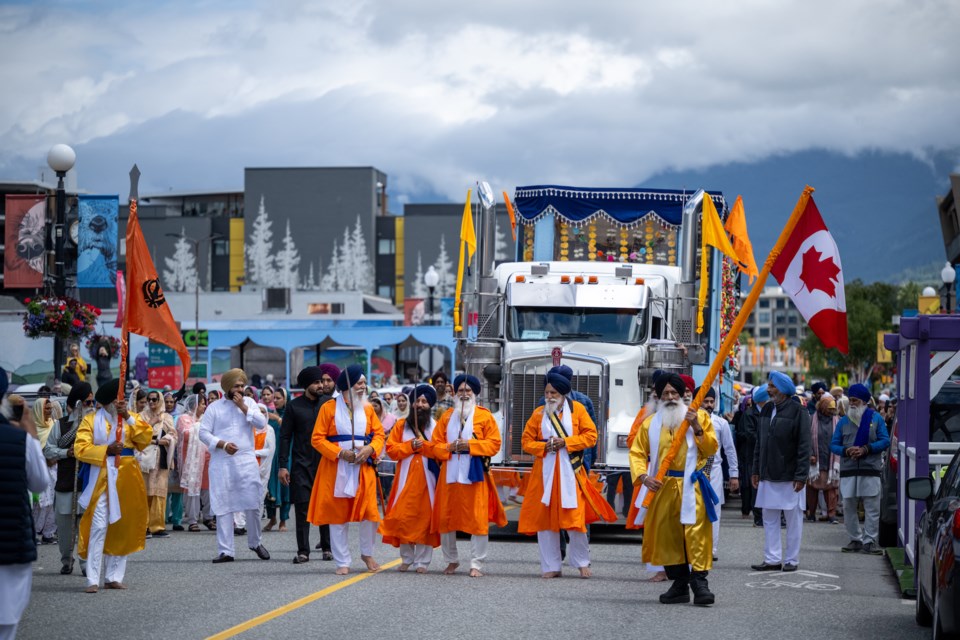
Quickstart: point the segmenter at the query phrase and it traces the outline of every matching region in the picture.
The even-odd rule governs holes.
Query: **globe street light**
[[[65,144],[57,144],[52,147],[48,153],[47,160],[48,164],[55,172],[58,178],[55,200],[56,210],[54,229],[54,293],[59,299],[66,296],[66,278],[64,258],[64,232],[66,213],[66,198],[64,182],[65,175],[74,166],[76,159],[76,153],[71,147]],[[54,337],[54,378],[58,379],[61,373],[62,353],[62,346],[60,338]]]
[[[439,275],[432,264],[422,278],[428,290],[428,296],[429,300],[428,309],[428,324],[433,324],[434,304],[434,293],[439,281]],[[431,376],[434,370],[434,364],[433,360],[434,354],[434,349],[432,345],[428,347],[429,349],[429,368],[428,377]]]
[[[951,313],[951,290],[956,278],[956,270],[950,262],[946,262],[944,267],[941,271],[941,279],[944,284],[945,292],[945,313]]]

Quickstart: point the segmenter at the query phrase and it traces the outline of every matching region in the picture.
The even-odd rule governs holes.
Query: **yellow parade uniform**
[[[645,563],[663,566],[691,564],[693,571],[709,571],[712,566],[712,525],[707,516],[704,500],[697,483],[692,484],[696,499],[696,522],[692,525],[681,525],[681,513],[683,478],[666,475],[660,490],[655,493],[645,517],[642,558]],[[645,419],[630,449],[631,472],[635,478],[647,473],[650,450],[649,427],[656,414]],[[707,459],[718,451],[718,441],[709,416],[705,411],[698,411],[698,420],[704,434],[694,439],[697,449],[696,469],[701,469],[706,465]],[[668,427],[661,426],[657,458],[661,465],[671,445],[673,434]],[[668,470],[683,474],[688,448],[686,438]]]

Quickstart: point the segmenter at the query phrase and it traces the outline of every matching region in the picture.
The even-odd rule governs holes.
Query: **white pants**
[[[399,547],[399,553],[403,564],[412,566],[415,569],[422,567],[427,568],[432,561],[433,549],[430,545],[423,545],[401,544]]]
[[[331,549],[337,568],[350,567],[352,560],[348,538],[350,522],[343,524],[329,524]],[[370,521],[360,521],[359,527],[360,556],[372,557],[374,552],[374,540],[377,523]]]
[[[229,513],[217,518],[217,532],[218,552],[235,558],[234,535],[234,521],[237,514]],[[252,549],[256,549],[261,543],[261,524],[258,510],[254,509],[245,512],[248,523],[247,530],[248,546]]]
[[[721,509],[719,505],[715,505],[717,520],[712,523],[712,529],[713,545],[712,552],[713,556],[718,556],[718,545],[720,530]]]
[[[101,562],[104,566],[104,582],[115,582],[122,583],[124,578],[127,558],[126,556],[114,556],[102,553],[109,524],[108,515],[107,496],[105,492],[100,495],[92,515],[88,545],[87,567],[87,586],[100,586]]]
[[[55,517],[55,513],[53,504],[41,507],[38,505],[33,505],[33,512],[36,534],[46,538],[50,538],[57,534],[57,527]]]
[[[781,558],[783,564],[799,565],[799,557],[803,520],[803,509],[799,506],[793,509],[782,511],[786,522],[786,548],[781,547],[780,518],[781,510],[762,508],[762,514],[765,539],[764,562],[768,564],[781,564]]]
[[[238,528],[246,528],[246,519],[247,515],[246,512],[236,512],[234,515],[234,525]],[[257,519],[259,519],[259,511],[256,511],[257,515]]]
[[[489,539],[487,535],[471,535],[471,552],[470,569],[482,570],[482,562],[486,559]],[[459,564],[459,558],[456,541],[456,531],[441,534],[441,547],[444,559],[449,564]]]
[[[871,543],[877,546],[879,533],[880,501],[880,494],[867,497],[843,497],[844,523],[851,540],[857,540],[864,544]],[[857,505],[859,500],[863,500],[864,512],[864,521],[862,529],[859,521]]]
[[[188,525],[197,524],[199,520],[206,521],[212,519],[212,515],[210,512],[210,507],[209,494],[208,490],[201,490],[200,495],[184,495],[184,514]]]
[[[560,531],[537,531],[539,553],[542,573],[561,572],[562,561],[560,542]],[[586,533],[571,530],[567,530],[569,541],[567,545],[567,563],[574,568],[583,568],[590,566],[589,551],[589,543]]]

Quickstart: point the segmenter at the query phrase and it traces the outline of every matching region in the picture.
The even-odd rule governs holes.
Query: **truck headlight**
[[[628,435],[624,434],[625,435],[617,435],[617,447],[623,449],[628,449],[629,447],[627,441]]]

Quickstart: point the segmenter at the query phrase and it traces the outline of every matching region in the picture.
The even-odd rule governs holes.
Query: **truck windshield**
[[[507,332],[509,341],[584,340],[602,342],[635,344],[643,341],[646,336],[646,314],[644,310],[632,309],[591,309],[560,307],[510,307]]]

